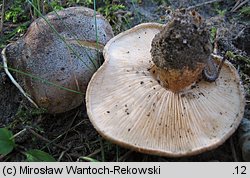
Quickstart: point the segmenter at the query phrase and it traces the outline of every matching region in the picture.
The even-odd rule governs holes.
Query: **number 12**
[[[236,174],[246,174],[245,170],[246,172],[246,166],[239,166],[241,167],[237,166],[235,167],[236,171]]]

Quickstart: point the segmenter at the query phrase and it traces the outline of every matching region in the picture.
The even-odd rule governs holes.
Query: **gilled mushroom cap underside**
[[[161,30],[162,26],[155,23],[145,23],[137,26],[127,31],[120,34],[109,41],[105,47],[104,52],[105,62],[93,76],[88,86],[86,97],[87,111],[90,119],[96,130],[105,138],[123,146],[145,153],[176,157],[197,154],[216,147],[222,144],[236,129],[240,122],[244,112],[244,93],[236,69],[228,62],[225,63],[219,77],[216,82],[210,83],[203,81],[198,82],[188,89],[178,93],[174,93],[161,86],[158,80],[154,78],[149,70],[152,66],[150,50],[153,37]]]

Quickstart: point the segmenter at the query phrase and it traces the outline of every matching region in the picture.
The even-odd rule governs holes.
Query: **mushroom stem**
[[[168,70],[162,69],[156,66],[154,66],[151,68],[151,72],[154,77],[159,81],[162,86],[174,92],[178,92],[182,90],[186,87],[190,85],[195,82],[202,72],[205,65],[203,64],[198,64],[196,69],[192,70],[190,70],[187,68],[182,70],[178,70],[170,69]]]
[[[174,92],[178,92],[184,89],[200,79],[202,75],[202,72],[208,64],[209,60],[212,50],[212,46],[210,42],[210,34],[206,27],[205,23],[201,16],[195,11],[187,12],[184,10],[177,10],[174,14],[172,20],[164,27],[162,31],[155,35],[151,45],[151,51],[152,59],[155,65],[153,74],[160,82],[164,87]]]

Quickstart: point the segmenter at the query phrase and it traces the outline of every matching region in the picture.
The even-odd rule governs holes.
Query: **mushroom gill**
[[[206,64],[206,59],[200,59],[194,58],[194,62],[188,67],[172,67],[171,64],[167,64],[155,61],[151,46],[152,42],[166,27],[156,23],[144,23],[117,35],[108,42],[104,48],[104,55],[105,61],[103,64],[93,76],[88,86],[86,96],[86,103],[88,115],[96,130],[105,138],[115,143],[128,148],[145,153],[166,156],[176,157],[194,155],[214,148],[222,144],[237,128],[242,118],[244,111],[244,93],[238,73],[231,63],[227,61],[223,64],[219,78],[214,82],[208,82],[200,78],[201,72]],[[168,81],[167,77],[171,78],[171,74],[167,73],[162,79],[158,74],[162,70],[169,72],[174,71],[179,74],[187,74],[186,77],[190,77],[193,71],[198,71],[189,83],[181,86],[169,88],[162,84],[161,80]],[[184,69],[188,72],[178,72]],[[177,82],[172,81],[173,84],[177,84]],[[204,57],[208,56],[207,52]]]

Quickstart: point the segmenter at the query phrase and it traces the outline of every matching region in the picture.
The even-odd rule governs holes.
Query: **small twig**
[[[240,8],[247,3],[248,3],[249,0],[246,0],[244,1],[239,4],[240,1],[237,1],[237,2],[233,8],[232,8],[230,12],[234,12],[238,10]]]
[[[211,53],[211,56],[214,58],[216,58],[220,60],[223,60],[223,57],[213,53]]]
[[[77,147],[71,148],[75,151],[81,150],[85,148],[86,148],[86,144],[85,146],[86,143],[83,143],[83,145]]]
[[[53,143],[48,139],[35,132],[35,131],[30,128],[27,128],[28,131],[33,135],[42,140],[46,142],[51,143],[55,146],[58,146],[56,147],[60,148],[64,150],[66,150],[69,149],[65,147],[55,143]]]
[[[10,139],[14,139],[15,138],[27,130],[25,127],[24,129],[20,131],[11,137]]]
[[[213,52],[214,54],[218,54],[218,39],[219,33],[218,35],[219,32],[218,31],[220,30],[216,29],[215,37],[214,41],[214,45]]]
[[[12,152],[6,155],[0,155],[0,161],[5,162],[7,161],[10,156],[11,158],[12,153],[13,155],[13,150]],[[19,152],[22,153],[21,149],[22,150],[25,150],[25,147],[21,145],[16,145],[15,149]],[[23,131],[23,130],[17,133],[18,134]],[[10,139],[13,139],[14,135],[13,137]],[[3,160],[4,159],[6,160]]]
[[[99,137],[100,141],[100,145],[101,149],[100,147],[101,151],[102,162],[105,162],[105,153],[104,148],[103,141],[101,137]]]
[[[83,120],[81,121],[77,124],[72,127],[67,131],[64,132],[51,141],[50,143],[55,141],[62,137],[64,135],[68,132],[74,129],[80,125],[85,121]]]
[[[16,154],[15,152],[12,152],[6,155],[0,155],[0,161],[3,162],[7,162],[12,156]]]
[[[100,148],[96,150],[90,154],[85,157],[91,157],[101,152],[102,149]]]
[[[69,149],[62,151],[62,152],[59,157],[57,161],[60,162],[62,158],[65,154],[66,152],[67,154],[67,150],[68,152],[71,148],[67,148]]]
[[[32,8],[32,6],[31,5],[27,5],[29,6],[29,12],[32,20],[34,21],[35,19],[33,15]]]
[[[5,0],[3,0],[2,3],[2,8],[1,17],[0,28],[0,32],[2,35],[3,31],[3,26],[5,15]]]
[[[80,111],[79,109],[74,116],[71,122],[66,130],[66,132],[64,138],[65,140],[67,136],[69,131],[70,131],[70,129],[74,122]]]
[[[0,161],[2,161],[2,159],[7,155],[0,155]]]
[[[104,148],[100,148],[98,149],[86,156],[84,157],[92,157],[100,153],[100,151],[101,153],[103,149],[107,147],[106,145],[104,146],[102,147]]]
[[[231,10],[230,12],[231,12],[240,4],[241,0],[237,0],[237,1],[234,6]]]
[[[72,157],[76,159],[79,159],[77,158],[81,157],[81,155],[76,153],[66,153],[66,155],[68,155],[72,160],[71,156]]]
[[[70,154],[66,153],[66,155],[70,160],[70,162],[73,162],[73,160]]]
[[[217,2],[220,2],[224,0],[213,0],[209,1],[202,3],[192,6],[191,6],[185,9],[188,10],[194,9],[198,7],[199,7],[210,4]]]
[[[134,152],[131,150],[127,152],[122,156],[120,157],[119,161],[124,161]]]
[[[6,51],[7,47],[11,44],[9,44],[3,49],[1,54],[2,54],[3,61],[3,65],[5,72],[8,76],[12,82],[19,90],[36,108],[39,108],[37,104],[33,101],[23,89],[16,81],[9,71],[8,68],[7,62]]]
[[[233,139],[231,136],[230,141],[230,145],[233,157],[234,161],[234,162],[238,162],[238,159],[234,145]]]
[[[119,162],[119,148],[117,144],[116,147],[116,162]]]

